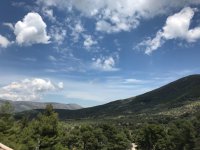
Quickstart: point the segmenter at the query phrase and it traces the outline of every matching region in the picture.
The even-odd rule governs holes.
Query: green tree
[[[13,125],[14,121],[13,116],[14,107],[8,102],[6,101],[5,103],[0,106],[0,133],[6,133],[10,130]]]
[[[166,133],[164,127],[163,127],[160,125],[148,125],[146,126],[142,129],[141,130],[138,136],[137,143],[139,149],[146,150],[159,150],[164,149],[162,150],[166,149],[168,143],[166,142],[168,142]]]
[[[191,121],[182,120],[184,121],[179,121],[175,122],[175,124],[170,127],[169,134],[172,137],[171,142],[174,144],[175,148],[175,149],[180,150],[190,150],[194,149],[195,145],[195,140],[196,136],[195,134],[196,132],[193,125],[192,125]]]
[[[123,150],[130,149],[131,145],[131,143],[127,136],[124,132],[124,131],[117,128],[115,127],[117,126],[105,124],[100,126],[102,129],[103,133],[108,140],[106,144],[106,148],[109,150]]]
[[[29,149],[36,148],[41,149],[54,150],[59,145],[58,136],[58,117],[57,113],[54,112],[53,107],[52,105],[47,105],[45,110],[43,114],[39,114],[38,117],[31,122],[28,127],[24,129],[24,134],[22,135],[27,137],[23,138],[23,143],[27,145]],[[27,136],[28,135],[30,136]]]

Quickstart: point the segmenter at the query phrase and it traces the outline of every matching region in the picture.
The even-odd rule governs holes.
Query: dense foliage
[[[145,150],[199,150],[200,148],[199,141],[200,143],[200,120],[196,119],[192,121],[188,121],[184,120],[175,122],[174,123],[167,126],[167,127],[163,125],[155,125],[155,124],[144,126],[139,132],[138,138],[137,139],[138,149]]]
[[[67,122],[59,121],[57,113],[54,112],[52,105],[47,105],[45,110],[36,117],[32,119],[25,115],[19,120],[15,120],[13,117],[13,109],[9,103],[6,103],[0,107],[0,142],[5,144],[17,150],[38,150],[36,149],[45,150],[131,150],[131,143],[136,143],[138,150],[200,150],[200,117],[197,116],[189,119],[181,119],[174,121],[170,121],[167,123],[159,122],[139,124],[124,123],[115,121],[105,122],[93,122],[82,121],[81,123],[70,121]]]

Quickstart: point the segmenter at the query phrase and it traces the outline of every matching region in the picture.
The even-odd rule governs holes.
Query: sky
[[[180,0],[178,1],[170,0],[64,0],[0,0],[0,98],[15,101],[31,101],[46,102],[75,103],[87,107],[103,104],[112,101],[132,97],[157,88],[177,79],[188,75],[200,73],[200,0]]]

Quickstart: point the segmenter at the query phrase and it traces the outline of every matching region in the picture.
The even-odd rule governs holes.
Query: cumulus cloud
[[[137,27],[141,19],[151,18],[155,16],[169,12],[173,9],[176,8],[180,8],[185,6],[194,5],[200,4],[200,0],[186,0],[182,1],[166,0],[136,0],[138,1],[130,0],[115,0],[114,4],[112,0],[51,0],[45,1],[47,0],[37,0],[38,5],[42,5],[45,7],[56,7],[59,9],[64,10],[73,8],[77,10],[87,17],[92,17],[96,18],[97,22],[96,23],[96,30],[110,33],[124,31],[128,31],[132,29]]]
[[[85,35],[84,39],[85,37],[85,39],[83,44],[86,49],[90,49],[93,45],[98,44],[96,43],[98,42],[93,39],[92,38],[90,35]]]
[[[16,42],[21,45],[24,44],[24,45],[28,45],[40,43],[46,44],[49,43],[50,36],[47,35],[46,29],[47,25],[46,24],[43,20],[41,16],[38,13],[32,12],[30,13],[29,13],[24,17],[22,21],[18,21],[15,25],[14,30],[14,32],[16,36]]]
[[[5,37],[1,35],[0,36],[0,47],[5,48],[7,48],[10,44],[11,42]]]
[[[56,85],[49,80],[39,79],[41,78],[37,78],[33,79],[25,79],[19,82],[13,82],[8,85],[5,86],[0,88],[0,98],[17,101],[29,101],[40,100],[44,94],[50,91],[54,91],[58,90],[63,89],[63,83],[61,82]]]
[[[120,69],[116,68],[115,69],[116,62],[113,57],[109,56],[111,57],[107,57],[97,58],[98,59],[93,58],[93,62],[92,67],[95,69],[102,71],[116,71]]]
[[[163,30],[159,30],[156,35],[153,39],[149,39],[139,44],[139,46],[144,46],[146,47],[145,52],[147,54],[149,54],[161,47],[163,43],[164,43],[168,40],[175,39],[179,39],[184,40],[188,42],[195,42],[200,39],[200,26],[195,27],[191,29],[190,28],[191,22],[193,17],[196,10],[189,7],[185,7],[187,8],[184,8],[179,12],[167,18],[165,26],[161,29]]]

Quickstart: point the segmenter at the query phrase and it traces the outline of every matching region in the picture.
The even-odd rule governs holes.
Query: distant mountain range
[[[75,104],[69,104],[53,103],[43,103],[39,102],[23,101],[9,101],[15,109],[14,111],[16,112],[20,112],[25,111],[36,109],[44,109],[47,104],[52,104],[55,110],[56,109],[71,110],[83,109],[81,108],[84,108],[79,105]],[[0,99],[0,105],[4,103],[6,103],[4,102],[9,100],[6,100]]]
[[[124,118],[122,117],[131,118],[146,118],[158,116],[159,118],[170,117],[179,117],[185,115],[191,115],[200,112],[200,75],[192,75],[180,79],[164,86],[154,90],[141,95],[121,100],[114,101],[106,104],[93,107],[80,109],[76,110],[68,110],[54,107],[58,113],[60,118],[64,120],[69,119],[96,119],[101,118],[99,119],[112,118]],[[44,110],[38,109],[33,111],[25,112],[23,113],[27,113],[35,115],[39,112]]]

